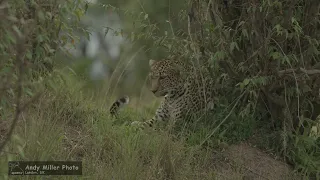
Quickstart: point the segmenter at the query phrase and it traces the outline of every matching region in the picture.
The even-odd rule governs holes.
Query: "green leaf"
[[[12,33],[11,32],[7,32],[7,36],[6,37],[8,38],[9,42],[14,43],[16,43],[16,39]]]
[[[17,146],[17,147],[19,154],[22,158],[25,158],[24,148],[22,146],[18,145]]]
[[[246,29],[242,29],[242,35],[247,38],[249,38],[248,33]]]
[[[144,19],[145,21],[148,17],[148,14],[145,14]]]
[[[244,79],[243,83],[246,87],[249,83],[251,81],[248,79]]]
[[[241,21],[238,25],[238,27],[242,26],[245,22],[246,21]]]
[[[225,57],[225,52],[223,51],[217,51],[214,55],[213,59],[214,58],[216,60],[223,60]]]
[[[282,59],[282,64],[288,63],[290,65],[291,64],[289,59],[288,56],[284,56]]]
[[[13,29],[17,34],[19,37],[22,37],[22,33],[21,32],[16,25],[13,25]]]
[[[271,57],[275,60],[279,59],[281,56],[282,55],[278,52],[273,52],[272,54],[271,52]]]
[[[38,18],[42,21],[46,20],[45,19],[45,15],[43,11],[38,11],[37,16],[38,14]]]
[[[37,41],[39,42],[43,42],[44,40],[43,36],[40,34],[37,36]]]
[[[231,42],[230,47],[230,52],[234,52],[233,51],[235,47],[238,51],[239,49],[239,48],[237,44],[237,42]]]
[[[26,54],[27,59],[31,60],[32,58],[32,53],[29,51],[27,51]]]
[[[28,96],[33,96],[32,90],[28,88],[25,88],[24,90],[26,94],[30,95]]]
[[[274,27],[275,31],[276,29],[277,35],[281,35],[282,33],[282,29],[283,29],[280,24],[278,24]]]
[[[8,73],[13,69],[10,67],[5,67],[3,68],[2,68],[0,72],[2,73],[0,74],[4,74]]]

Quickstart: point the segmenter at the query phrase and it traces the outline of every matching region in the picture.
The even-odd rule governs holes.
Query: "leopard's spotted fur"
[[[149,63],[151,70],[149,74],[150,85],[150,89],[156,97],[164,97],[164,98],[153,117],[145,122],[136,121],[131,124],[133,125],[137,125],[142,128],[148,126],[152,127],[155,122],[162,121],[174,120],[178,121],[183,119],[187,116],[206,111],[213,108],[214,88],[214,83],[208,74],[203,74],[198,69],[181,62],[183,61],[163,60],[158,61],[150,60]]]

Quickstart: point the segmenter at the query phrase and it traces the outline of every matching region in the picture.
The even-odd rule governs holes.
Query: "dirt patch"
[[[258,180],[297,180],[302,178],[293,173],[293,169],[289,165],[285,163],[275,159],[266,153],[263,152],[257,148],[251,146],[247,143],[240,143],[242,144],[233,145],[229,146],[221,155],[223,160],[218,163],[216,167],[218,172],[219,179],[235,179]]]

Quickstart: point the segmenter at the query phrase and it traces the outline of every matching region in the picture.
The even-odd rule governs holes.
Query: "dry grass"
[[[210,148],[205,149],[197,145],[187,144],[184,138],[178,138],[166,131],[137,131],[127,126],[128,122],[151,116],[159,101],[148,101],[146,97],[132,98],[131,104],[121,112],[120,119],[116,121],[108,116],[108,103],[101,100],[96,102],[94,97],[88,96],[81,89],[82,85],[77,83],[69,74],[62,85],[61,81],[57,81],[54,89],[47,89],[42,98],[24,113],[14,133],[15,137],[8,145],[5,152],[0,155],[0,163],[2,178],[7,179],[7,160],[83,160],[83,179],[119,179],[123,180],[142,179],[150,180],[155,179],[233,179],[285,179],[292,171],[287,165],[271,158],[266,154],[245,144],[227,146],[225,151]],[[5,134],[8,122],[1,120],[1,138]],[[63,179],[75,179],[69,176]],[[117,121],[124,122],[117,125]],[[30,180],[35,178],[29,176]]]

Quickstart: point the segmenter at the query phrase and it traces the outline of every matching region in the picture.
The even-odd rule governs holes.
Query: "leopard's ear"
[[[149,66],[151,67],[156,61],[152,59],[150,59],[149,62]]]

